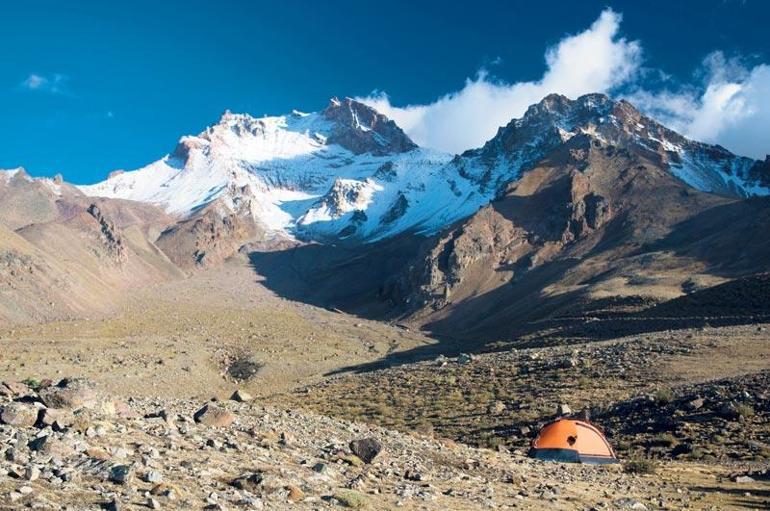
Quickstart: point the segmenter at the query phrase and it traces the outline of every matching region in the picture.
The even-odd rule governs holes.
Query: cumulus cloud
[[[727,59],[722,52],[713,52],[704,60],[699,74],[703,77],[701,83],[694,86],[683,86],[676,90],[665,90],[658,92],[638,90],[627,97],[638,107],[667,125],[693,139],[722,145],[735,153],[756,158],[764,158],[770,151],[770,66],[762,63],[749,69],[738,59]]]
[[[483,70],[473,79],[468,79],[461,90],[444,96],[428,105],[393,106],[385,93],[376,93],[362,100],[396,121],[418,145],[456,153],[480,146],[494,135],[499,127],[505,125],[513,118],[521,116],[529,105],[537,102],[550,93],[559,93],[572,97],[592,92],[609,92],[633,79],[639,70],[642,52],[639,42],[627,40],[618,36],[622,15],[606,8],[588,30],[567,36],[545,52],[546,70],[540,80],[510,84],[494,80]]]
[[[24,90],[49,93],[50,94],[62,94],[66,92],[66,82],[69,80],[67,76],[60,74],[55,74],[48,76],[32,73],[19,84],[19,88]]]
[[[693,83],[672,87],[673,79],[662,70],[642,67],[642,49],[639,42],[628,40],[620,35],[621,14],[607,8],[587,30],[564,38],[545,52],[546,70],[540,80],[512,83],[496,80],[483,70],[474,78],[467,79],[462,89],[439,98],[431,104],[400,106],[393,105],[386,93],[375,93],[361,100],[395,120],[418,145],[456,153],[480,146],[495,135],[497,129],[523,114],[528,106],[538,102],[549,93],[558,93],[574,98],[586,93],[603,92],[627,98],[644,112],[690,138],[722,145],[735,153],[763,159],[770,149],[770,65],[747,66],[740,58],[727,58],[721,51],[708,55],[701,64]]]

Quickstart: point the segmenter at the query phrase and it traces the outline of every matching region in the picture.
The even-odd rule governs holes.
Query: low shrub
[[[656,474],[658,466],[654,461],[650,460],[642,459],[637,460],[632,460],[625,463],[623,468],[626,473],[633,474],[643,474],[641,475]]]

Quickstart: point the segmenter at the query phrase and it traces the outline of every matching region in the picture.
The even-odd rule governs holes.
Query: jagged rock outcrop
[[[764,161],[756,161],[750,170],[750,174],[754,181],[760,186],[766,188],[770,188],[770,155],[767,155]]]
[[[124,243],[124,239],[115,226],[115,224],[105,217],[99,207],[95,204],[91,204],[87,209],[88,214],[92,216],[98,223],[102,241],[108,253],[116,262],[123,262],[127,257],[127,251]]]
[[[322,113],[326,119],[335,122],[328,142],[338,144],[356,154],[369,153],[379,155],[406,152],[417,148],[416,144],[392,121],[369,106],[349,98],[339,99],[333,98],[328,106]]]
[[[609,199],[601,193],[594,182],[604,178],[591,168],[592,150],[589,137],[579,136],[549,156],[542,165],[524,174],[518,181],[511,183],[502,197],[439,237],[425,243],[416,263],[384,285],[384,296],[414,311],[426,306],[433,310],[441,309],[456,299],[462,299],[517,279],[526,272],[558,257],[571,245],[588,237],[611,221],[614,214]]]
[[[217,200],[193,217],[175,224],[161,233],[156,243],[173,262],[184,269],[206,268],[220,263],[237,252],[245,242],[259,238],[261,230],[254,222],[249,212],[255,205],[249,189],[245,187],[234,193],[235,200],[232,206],[234,210]]]
[[[744,197],[758,193],[767,194],[768,173],[761,174],[754,160],[734,155],[721,146],[709,145],[688,139],[639,112],[632,104],[624,100],[615,101],[603,94],[588,94],[573,100],[558,94],[551,94],[538,103],[530,106],[522,117],[499,129],[497,134],[480,149],[468,151],[463,155],[466,159],[479,161],[476,168],[467,161],[461,163],[480,180],[496,180],[493,184],[500,186],[512,178],[509,173],[500,172],[501,167],[514,166],[521,172],[530,168],[544,156],[576,135],[590,134],[597,142],[645,153],[657,164],[694,188],[723,195]]]

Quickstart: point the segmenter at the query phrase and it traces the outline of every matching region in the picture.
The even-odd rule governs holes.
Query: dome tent
[[[529,452],[529,456],[537,459],[576,463],[599,464],[617,463],[618,461],[612,448],[602,433],[597,427],[586,421],[566,418],[561,418],[544,425],[533,442]]]

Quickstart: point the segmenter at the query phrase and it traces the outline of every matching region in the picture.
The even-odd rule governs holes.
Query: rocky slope
[[[162,210],[150,205],[125,201],[90,198],[82,194],[78,189],[59,180],[32,179],[21,169],[0,173],[0,290],[0,321],[26,322],[96,314],[107,311],[124,290],[182,276],[181,272],[153,242],[163,226],[172,221]]]
[[[296,406],[339,417],[351,417],[402,430],[429,432],[473,445],[525,450],[540,427],[558,413],[579,415],[585,412],[602,428],[622,459],[672,459],[700,461],[736,466],[747,464],[762,468],[770,457],[770,430],[767,385],[769,371],[767,342],[769,335],[766,325],[678,329],[626,336],[599,343],[595,337],[570,346],[530,347],[476,355],[438,356],[419,363],[408,362],[408,356],[394,356],[381,365],[360,366],[335,378],[298,390],[286,399],[288,406]]]
[[[3,508],[66,509],[394,509],[565,509],[607,507],[614,509],[646,509],[664,507],[732,508],[741,502],[718,494],[701,492],[690,487],[755,489],[757,483],[726,484],[715,479],[728,474],[708,467],[691,467],[689,472],[644,476],[623,473],[620,467],[605,469],[576,465],[553,466],[525,458],[519,453],[493,452],[309,414],[279,410],[250,402],[246,394],[238,393],[227,403],[156,400],[133,400],[126,404],[99,393],[84,379],[67,379],[57,382],[34,382],[35,390],[17,382],[4,382],[1,388],[0,435],[3,439],[0,487]]]
[[[462,156],[485,170],[477,176],[481,183],[498,190],[495,200],[469,217],[424,242],[419,254],[402,272],[383,283],[383,297],[439,334],[479,337],[513,337],[521,324],[553,315],[575,313],[577,304],[611,296],[634,295],[665,299],[681,294],[688,280],[709,279],[711,275],[734,276],[765,270],[770,262],[770,248],[759,234],[767,227],[768,199],[739,200],[735,197],[765,191],[767,174],[758,170],[762,164],[733,156],[722,149],[689,141],[638,113],[628,102],[612,102],[604,96],[590,95],[575,101],[552,95],[504,128],[485,147]],[[503,170],[519,167],[515,180]],[[744,256],[736,252],[738,246],[751,252]]]

